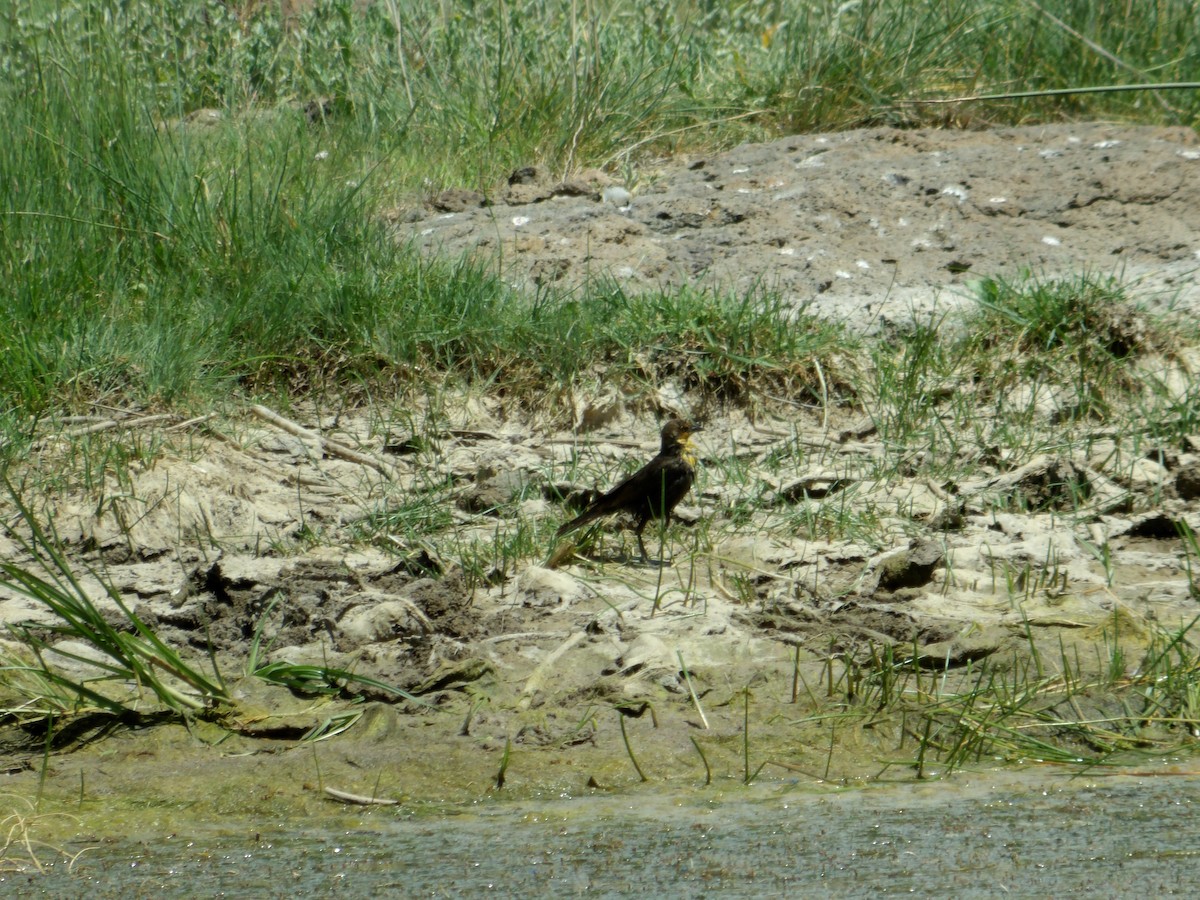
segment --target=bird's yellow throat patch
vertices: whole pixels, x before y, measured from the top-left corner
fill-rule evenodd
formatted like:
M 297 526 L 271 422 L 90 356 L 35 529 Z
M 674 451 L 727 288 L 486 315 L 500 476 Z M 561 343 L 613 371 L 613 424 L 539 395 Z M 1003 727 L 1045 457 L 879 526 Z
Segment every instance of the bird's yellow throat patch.
M 698 459 L 689 437 L 684 438 L 681 442 L 681 457 L 683 461 L 693 468 L 697 466 Z

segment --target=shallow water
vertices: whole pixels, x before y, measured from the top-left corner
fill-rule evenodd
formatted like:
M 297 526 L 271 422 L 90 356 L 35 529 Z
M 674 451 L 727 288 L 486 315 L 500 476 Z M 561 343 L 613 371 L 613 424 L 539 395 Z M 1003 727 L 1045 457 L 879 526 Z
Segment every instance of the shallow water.
M 1200 858 L 1199 775 L 1163 774 L 1067 777 L 1007 773 L 959 776 L 949 781 L 819 792 L 791 785 L 760 785 L 750 789 L 699 790 L 671 798 L 658 794 L 586 797 L 534 802 L 497 802 L 430 817 L 397 807 L 351 810 L 331 804 L 329 827 L 198 828 L 163 838 L 103 844 L 81 856 L 71 873 L 61 862 L 44 874 L 0 875 L 0 891 L 20 890 L 22 896 L 154 897 L 239 896 L 460 896 L 485 892 L 501 895 L 822 896 L 854 897 L 886 893 L 974 897 L 1059 895 L 1072 891 L 1105 896 L 1194 895 Z

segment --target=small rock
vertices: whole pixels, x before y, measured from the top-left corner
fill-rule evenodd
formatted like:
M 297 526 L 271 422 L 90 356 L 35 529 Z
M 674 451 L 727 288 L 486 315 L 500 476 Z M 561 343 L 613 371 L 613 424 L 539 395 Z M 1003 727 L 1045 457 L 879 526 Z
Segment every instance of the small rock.
M 510 186 L 535 184 L 544 180 L 544 172 L 539 167 L 533 166 L 526 166 L 513 171 L 509 176 L 507 181 Z
M 940 670 L 962 666 L 987 657 L 999 650 L 1009 637 L 1006 631 L 1000 628 L 990 628 L 981 632 L 959 637 L 950 640 L 933 643 L 921 647 L 917 659 L 918 665 L 925 669 Z
M 578 178 L 563 180 L 551 190 L 556 196 L 584 196 L 599 199 L 599 195 L 593 186 L 587 182 Z
M 679 667 L 678 662 L 662 640 L 655 636 L 643 633 L 637 637 L 617 661 L 622 674 L 632 674 L 636 673 L 646 676 L 661 675 L 668 672 L 673 682 Z
M 477 472 L 474 486 L 460 497 L 458 501 L 459 508 L 472 513 L 489 513 L 523 493 L 529 482 L 529 473 L 520 469 L 511 469 L 497 472 L 490 467 L 484 467 Z
M 356 606 L 348 611 L 337 624 L 337 632 L 350 646 L 358 646 L 367 643 L 377 643 L 413 634 L 423 634 L 432 631 L 433 627 L 429 619 L 409 600 L 402 598 L 383 599 L 386 595 L 370 597 L 370 602 Z
M 1142 458 L 1134 461 L 1127 474 L 1127 482 L 1130 489 L 1139 492 L 1148 492 L 1160 488 L 1168 479 L 1167 468 L 1151 458 Z
M 548 187 L 540 185 L 519 183 L 510 186 L 505 196 L 506 203 L 513 206 L 525 205 L 544 201 L 553 197 L 553 191 Z
M 632 204 L 632 195 L 626 188 L 619 186 L 611 186 L 605 188 L 601 194 L 603 202 L 611 204 L 618 207 L 626 207 Z
M 1200 465 L 1193 464 L 1180 467 L 1175 477 L 1175 484 L 1177 495 L 1184 500 L 1191 500 L 1200 497 Z
M 531 566 L 520 573 L 517 579 L 517 590 L 521 597 L 522 605 L 526 607 L 545 607 L 571 604 L 585 597 L 586 591 L 581 582 L 566 573 L 536 566 Z
M 935 570 L 941 563 L 944 557 L 944 550 L 938 542 L 926 541 L 917 544 L 911 548 L 887 554 L 878 562 L 879 577 L 878 588 L 882 590 L 893 591 L 905 588 L 921 587 L 929 583 Z
M 461 212 L 471 209 L 486 206 L 488 202 L 482 193 L 462 188 L 451 188 L 441 192 L 429 203 L 433 209 L 443 212 Z
M 413 695 L 421 695 L 436 691 L 451 690 L 461 690 L 494 672 L 493 667 L 488 661 L 475 657 L 444 663 L 430 676 L 412 690 Z

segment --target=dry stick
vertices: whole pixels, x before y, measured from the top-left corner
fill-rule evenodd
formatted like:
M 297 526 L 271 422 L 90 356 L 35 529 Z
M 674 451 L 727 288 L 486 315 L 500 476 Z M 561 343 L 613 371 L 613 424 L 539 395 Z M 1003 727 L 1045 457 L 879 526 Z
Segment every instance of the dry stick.
M 1126 62 L 1073 28 L 1037 3 L 1036 0 L 1025 0 L 1028 4 L 1062 30 L 1091 49 L 1098 54 L 1116 65 L 1145 78 L 1146 72 Z M 1171 106 L 1156 92 L 1153 96 L 1163 109 L 1175 114 L 1180 112 Z
M 821 387 L 822 397 L 822 430 L 827 432 L 829 421 L 829 398 L 828 387 L 819 360 L 814 359 L 813 363 Z
M 395 0 L 388 0 L 388 13 L 391 18 L 393 26 L 396 30 L 396 53 L 400 68 L 406 95 L 410 109 L 414 108 L 415 104 L 410 80 L 406 62 L 406 55 L 403 43 L 403 21 L 401 17 Z
M 390 799 L 354 794 L 326 786 L 323 791 L 331 798 L 347 804 L 360 805 L 397 805 L 400 801 Z
M 586 637 L 586 631 L 577 631 L 557 647 L 536 667 L 529 677 L 522 691 L 522 698 L 519 705 L 523 709 L 529 709 L 531 705 L 535 694 L 541 687 L 551 669 L 564 654 Z
M 181 431 L 204 423 L 216 418 L 217 413 L 208 413 L 184 421 L 163 430 L 168 432 Z
M 579 42 L 577 12 L 577 4 L 573 2 L 571 6 L 570 39 L 570 58 L 569 62 L 570 76 L 570 103 L 572 108 L 577 108 L 579 96 L 578 86 L 579 52 Z M 589 123 L 587 116 L 580 116 L 580 123 L 572 136 L 564 168 L 564 177 L 572 170 L 580 135 Z
M 106 419 L 65 433 L 67 437 L 77 437 L 119 428 L 135 428 L 165 420 L 175 418 L 174 414 L 156 414 L 132 420 L 124 420 Z
M 69 430 L 64 432 L 63 436 L 69 438 L 79 437 L 117 428 L 118 422 L 112 419 L 106 419 L 78 428 Z
M 374 469 L 390 480 L 397 478 L 397 472 L 391 465 L 324 436 L 287 419 L 261 405 L 255 404 L 250 407 L 253 414 L 283 430 L 307 440 L 313 441 L 324 451 L 348 461 Z
M 681 651 L 677 650 L 677 655 L 686 684 L 693 703 L 700 717 L 704 729 L 707 730 L 710 728 L 708 721 L 701 706 L 689 673 L 683 658 Z
M 178 418 L 176 414 L 164 413 L 145 416 L 135 419 L 122 421 L 121 424 L 126 428 L 136 428 L 155 423 L 165 420 Z
M 1135 91 L 1184 89 L 1189 90 L 1200 89 L 1200 82 L 1175 82 L 1171 83 L 1151 83 L 1067 88 L 964 96 L 953 98 L 897 100 L 895 105 L 941 105 L 954 103 L 1062 96 L 1078 94 Z

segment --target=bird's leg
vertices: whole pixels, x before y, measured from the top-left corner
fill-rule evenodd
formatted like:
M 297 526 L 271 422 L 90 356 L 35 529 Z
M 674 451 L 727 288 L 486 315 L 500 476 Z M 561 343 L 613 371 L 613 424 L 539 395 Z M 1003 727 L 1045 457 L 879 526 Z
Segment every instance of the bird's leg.
M 661 565 L 665 563 L 665 555 L 664 557 L 666 531 L 671 517 L 667 514 L 658 526 L 659 540 L 659 555 L 657 562 Z M 643 531 L 649 519 L 639 522 L 635 532 L 642 558 L 643 563 L 648 564 L 651 562 L 649 556 L 644 544 Z
M 659 564 L 665 564 L 665 548 L 666 534 L 670 523 L 671 517 L 669 510 L 664 515 L 658 529 L 659 543 Z
M 650 554 L 646 552 L 646 543 L 642 539 L 642 532 L 646 527 L 646 523 L 650 521 L 648 517 L 637 522 L 637 527 L 634 533 L 637 537 L 637 546 L 638 550 L 642 551 L 642 563 L 649 565 L 650 559 Z

